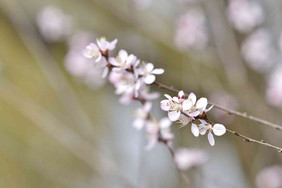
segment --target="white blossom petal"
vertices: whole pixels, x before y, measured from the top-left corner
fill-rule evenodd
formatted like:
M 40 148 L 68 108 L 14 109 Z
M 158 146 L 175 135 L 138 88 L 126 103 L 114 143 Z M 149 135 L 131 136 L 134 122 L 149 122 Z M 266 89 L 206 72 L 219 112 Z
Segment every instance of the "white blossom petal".
M 169 111 L 170 109 L 170 101 L 168 100 L 163 100 L 160 102 L 160 106 L 163 111 Z
M 195 94 L 191 92 L 188 97 L 188 100 L 192 100 L 191 101 L 194 106 L 196 102 L 196 95 Z
M 158 68 L 159 69 L 155 69 L 150 73 L 155 74 L 159 75 L 164 73 L 164 69 Z
M 106 66 L 103 72 L 102 77 L 103 78 L 107 77 L 109 70 L 108 66 L 107 68 Z
M 196 108 L 204 110 L 206 107 L 208 103 L 207 99 L 205 98 L 201 98 L 197 101 L 196 106 Z
M 172 122 L 167 118 L 164 118 L 160 120 L 159 124 L 161 129 L 165 129 L 170 127 Z
M 146 71 L 151 72 L 153 71 L 154 67 L 155 66 L 151 63 L 148 63 L 145 65 Z
M 211 146 L 214 146 L 215 142 L 213 134 L 210 132 L 208 134 L 208 140 Z
M 152 84 L 155 80 L 156 77 L 153 75 L 148 74 L 144 76 L 144 82 L 147 84 Z
M 191 131 L 195 137 L 198 137 L 199 135 L 199 130 L 196 124 L 192 123 L 191 127 Z
M 204 111 L 206 112 L 210 111 L 214 106 L 213 104 L 212 106 L 211 106 L 207 109 Z
M 185 98 L 185 94 L 184 94 L 183 90 L 182 90 L 178 92 L 178 98 L 180 99 L 184 99 Z
M 128 53 L 124 50 L 123 49 L 119 51 L 118 56 L 119 57 L 121 58 L 121 62 L 125 62 L 128 56 Z
M 170 111 L 169 113 L 168 111 L 168 116 L 171 121 L 177 121 L 179 119 L 181 112 L 179 111 Z
M 181 113 L 179 120 L 183 127 L 184 126 L 185 126 L 192 121 L 192 118 L 186 116 L 182 114 Z
M 141 130 L 144 126 L 145 124 L 145 120 L 141 118 L 136 118 L 138 119 L 135 119 L 133 123 L 133 128 L 134 126 L 137 130 Z
M 170 95 L 166 94 L 163 95 L 168 99 L 171 100 L 172 98 Z
M 193 105 L 191 101 L 189 100 L 185 100 L 182 105 L 183 110 L 187 110 L 191 109 Z
M 213 132 L 216 136 L 220 136 L 224 134 L 225 134 L 226 130 L 225 126 L 221 124 L 214 124 L 213 129 L 212 127 Z

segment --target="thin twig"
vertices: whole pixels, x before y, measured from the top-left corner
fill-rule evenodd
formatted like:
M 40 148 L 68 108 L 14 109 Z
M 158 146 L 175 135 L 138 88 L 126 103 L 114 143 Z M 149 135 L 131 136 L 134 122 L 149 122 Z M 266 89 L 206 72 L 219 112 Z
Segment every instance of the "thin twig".
M 281 153 L 282 153 L 282 148 L 275 146 L 271 144 L 267 143 L 263 140 L 261 140 L 261 141 L 250 138 L 235 131 L 234 131 L 227 129 L 226 128 L 227 132 L 228 132 L 237 136 L 243 138 L 244 141 L 249 142 L 260 144 L 265 146 L 268 147 L 272 148 L 276 150 Z
M 234 115 L 251 120 L 261 124 L 264 125 L 268 126 L 277 130 L 282 131 L 282 126 L 277 124 L 272 123 L 263 119 L 249 115 L 246 113 L 244 113 L 233 110 L 227 108 L 211 102 L 209 102 L 210 105 L 214 105 L 214 107 L 227 113 L 231 115 Z M 168 90 L 174 92 L 178 92 L 181 91 L 177 89 L 171 86 L 171 87 L 164 84 L 157 82 L 152 83 L 160 88 Z M 185 93 L 185 95 L 189 95 L 187 94 Z

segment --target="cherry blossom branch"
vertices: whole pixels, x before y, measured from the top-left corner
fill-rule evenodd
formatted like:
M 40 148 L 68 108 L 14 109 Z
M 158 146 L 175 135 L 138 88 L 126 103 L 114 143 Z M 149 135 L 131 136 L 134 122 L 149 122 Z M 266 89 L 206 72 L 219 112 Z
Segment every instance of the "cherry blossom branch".
M 263 140 L 256 140 L 254 139 L 241 134 L 235 131 L 229 130 L 231 129 L 226 129 L 226 131 L 239 137 L 243 138 L 244 141 L 249 142 L 255 143 L 263 145 L 267 147 L 269 147 L 276 150 L 280 153 L 282 153 L 282 148 L 273 145 L 268 143 Z M 206 115 L 202 117 L 196 117 L 196 119 L 201 119 L 206 121 L 211 124 L 215 124 L 213 123 L 209 120 L 208 119 Z
M 226 131 L 239 137 L 243 138 L 244 141 L 249 142 L 255 143 L 266 146 L 267 147 L 268 147 L 272 148 L 276 150 L 280 153 L 282 153 L 282 148 L 275 146 L 271 144 L 267 143 L 263 140 L 259 141 L 260 140 L 256 140 L 241 134 L 235 131 L 234 131 L 227 129 L 226 130 Z
M 256 117 L 253 116 L 246 113 L 244 113 L 233 110 L 227 108 L 211 102 L 208 103 L 215 106 L 214 107 L 225 112 L 230 115 L 233 115 L 248 119 L 254 121 L 263 125 L 265 125 L 280 131 L 282 131 L 282 126 L 277 124 L 272 123 L 263 119 Z M 174 92 L 178 92 L 181 91 L 171 86 L 168 86 L 164 84 L 157 82 L 152 83 L 162 89 L 168 90 Z M 186 93 L 184 94 L 188 96 Z

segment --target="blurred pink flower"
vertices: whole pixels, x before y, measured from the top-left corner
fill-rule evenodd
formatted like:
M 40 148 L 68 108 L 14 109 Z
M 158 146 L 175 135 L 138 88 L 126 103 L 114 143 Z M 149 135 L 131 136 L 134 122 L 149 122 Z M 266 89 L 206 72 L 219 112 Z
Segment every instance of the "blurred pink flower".
M 47 42 L 56 42 L 64 39 L 71 34 L 72 30 L 73 23 L 72 18 L 68 15 L 64 14 L 59 8 L 48 6 L 43 9 L 37 14 L 36 18 L 36 22 L 38 27 L 41 34 Z
M 208 159 L 207 155 L 202 151 L 197 149 L 194 149 L 183 148 L 176 150 L 174 160 L 179 170 L 189 170 L 190 168 L 199 166 L 205 163 Z
M 259 29 L 253 33 L 243 42 L 241 50 L 244 58 L 248 65 L 253 69 L 258 72 L 263 73 L 267 72 L 272 66 L 274 64 L 275 58 L 275 52 L 271 44 L 271 41 L 269 33 L 265 30 L 263 29 Z
M 180 17 L 177 21 L 175 38 L 174 40 L 177 47 L 181 50 L 193 49 L 200 50 L 204 49 L 206 47 L 208 40 L 208 36 L 206 26 L 206 20 L 205 16 L 201 10 L 199 9 L 193 9 L 188 12 Z
M 266 94 L 266 99 L 268 103 L 272 105 L 277 107 L 282 108 L 282 66 L 275 68 L 267 79 Z
M 253 30 L 253 29 L 264 21 L 264 15 L 263 10 L 261 6 L 257 1 L 249 0 L 229 0 L 229 2 L 227 10 L 228 17 L 230 21 L 234 28 L 240 32 L 245 33 L 247 33 Z
M 272 166 L 264 169 L 259 172 L 256 177 L 256 182 L 257 188 L 281 188 L 282 186 L 282 167 L 277 165 L 278 166 Z

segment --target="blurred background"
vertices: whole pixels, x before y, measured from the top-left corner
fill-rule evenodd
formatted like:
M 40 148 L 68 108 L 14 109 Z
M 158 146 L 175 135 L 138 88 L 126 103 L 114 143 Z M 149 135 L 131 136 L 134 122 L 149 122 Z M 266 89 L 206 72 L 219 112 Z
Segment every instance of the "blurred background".
M 82 50 L 90 42 L 95 42 L 96 37 L 105 36 L 110 40 L 118 39 L 117 49 L 124 49 L 141 59 L 154 63 L 156 67 L 165 68 L 165 73 L 158 77 L 158 81 L 189 92 L 193 91 L 198 96 L 206 96 L 211 101 L 226 107 L 251 114 L 282 125 L 282 54 L 281 15 L 282 1 L 271 0 L 90 0 L 0 0 L 0 63 L 1 67 L 0 86 L 0 187 L 108 187 L 113 188 L 126 187 L 155 188 L 187 187 L 175 167 L 165 145 L 159 144 L 150 151 L 143 150 L 147 142 L 141 130 L 137 131 L 131 126 L 133 119 L 132 110 L 138 107 L 138 103 L 122 107 L 114 93 L 114 88 L 101 78 L 102 71 L 91 67 L 88 60 L 82 56 Z M 191 133 L 189 125 L 181 129 L 174 125 L 174 148 L 191 147 L 205 150 L 209 161 L 200 167 L 186 171 L 193 187 L 282 187 L 282 158 L 281 154 L 269 148 L 246 142 L 230 134 L 216 138 L 216 145 L 212 148 L 205 137 L 195 138 Z M 264 140 L 275 145 L 282 146 L 282 133 L 278 131 L 241 118 L 232 116 L 215 109 L 210 112 L 212 120 L 223 123 L 226 127 L 259 140 Z M 155 101 L 152 113 L 159 118 L 167 115 L 158 108 L 161 98 Z M 152 89 L 161 92 L 157 87 Z

